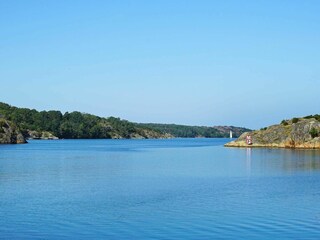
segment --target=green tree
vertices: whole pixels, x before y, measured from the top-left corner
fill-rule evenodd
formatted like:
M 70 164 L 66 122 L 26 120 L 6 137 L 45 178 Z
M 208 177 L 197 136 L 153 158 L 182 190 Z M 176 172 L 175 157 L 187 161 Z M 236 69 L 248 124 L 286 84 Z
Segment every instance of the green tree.
M 312 127 L 309 133 L 310 133 L 311 137 L 314 138 L 319 136 L 319 132 L 316 128 Z

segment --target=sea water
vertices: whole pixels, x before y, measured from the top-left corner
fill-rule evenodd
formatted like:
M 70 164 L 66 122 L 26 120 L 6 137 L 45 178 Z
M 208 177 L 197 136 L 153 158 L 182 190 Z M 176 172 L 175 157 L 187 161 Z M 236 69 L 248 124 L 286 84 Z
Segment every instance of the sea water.
M 34 140 L 24 145 L 0 145 L 0 239 L 250 239 L 320 239 L 320 150 L 267 149 L 263 148 L 226 148 L 222 146 L 230 139 L 168 139 L 161 140 Z

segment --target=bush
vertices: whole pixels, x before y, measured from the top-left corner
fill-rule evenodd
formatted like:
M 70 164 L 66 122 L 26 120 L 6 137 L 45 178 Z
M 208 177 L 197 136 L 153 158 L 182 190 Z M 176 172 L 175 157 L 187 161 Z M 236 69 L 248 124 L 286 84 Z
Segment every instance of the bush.
M 311 137 L 314 138 L 319 136 L 319 132 L 316 128 L 312 127 L 312 128 L 309 133 L 310 133 Z
M 285 126 L 289 124 L 288 123 L 287 120 L 283 120 L 282 119 L 281 124 Z
M 292 123 L 296 123 L 300 120 L 297 118 L 293 118 L 292 121 Z
M 320 121 L 320 115 L 318 114 L 314 114 L 316 115 L 309 115 L 303 118 L 307 119 L 314 118 L 319 121 Z

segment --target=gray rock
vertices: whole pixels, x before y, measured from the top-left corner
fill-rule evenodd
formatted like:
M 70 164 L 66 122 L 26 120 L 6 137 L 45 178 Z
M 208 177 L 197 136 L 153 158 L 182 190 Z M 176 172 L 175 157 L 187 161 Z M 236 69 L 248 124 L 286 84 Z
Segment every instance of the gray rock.
M 16 125 L 11 122 L 4 119 L 5 118 L 0 118 L 0 144 L 11 144 L 22 143 L 26 143 L 26 141 L 24 137 L 17 127 L 16 126 Z
M 236 140 L 229 143 L 225 144 L 225 146 L 230 147 L 269 147 L 292 148 L 315 148 L 320 149 L 320 138 L 311 136 L 310 132 L 312 128 L 316 129 L 320 134 L 320 122 L 314 118 L 301 118 L 298 122 L 288 121 L 287 125 L 282 124 L 274 125 L 262 130 L 247 132 L 243 134 Z M 249 134 L 252 138 L 252 144 L 248 145 L 246 142 L 246 138 Z

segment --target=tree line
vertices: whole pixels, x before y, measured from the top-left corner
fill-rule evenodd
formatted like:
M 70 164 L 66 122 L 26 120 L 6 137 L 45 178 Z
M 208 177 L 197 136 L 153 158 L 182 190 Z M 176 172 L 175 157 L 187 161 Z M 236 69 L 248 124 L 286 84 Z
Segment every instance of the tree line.
M 171 136 L 173 137 L 188 138 L 202 137 L 209 138 L 229 137 L 229 131 L 233 130 L 233 136 L 237 137 L 250 129 L 234 127 L 217 127 L 191 126 L 171 124 L 158 124 L 152 123 L 146 124 L 129 122 L 129 121 L 114 117 L 105 118 L 86 113 L 82 113 L 77 111 L 63 113 L 59 111 L 38 111 L 34 109 L 22 108 L 15 107 L 5 103 L 0 103 L 0 118 L 2 116 L 16 124 L 26 138 L 30 131 L 42 132 L 46 131 L 51 133 L 58 138 L 71 139 L 91 139 L 124 138 L 133 138 L 137 137 L 148 138 L 159 138 Z
M 28 131 L 39 131 L 37 132 L 47 131 L 60 138 L 71 139 L 120 138 L 130 138 L 134 134 L 139 134 L 143 136 L 145 130 L 128 121 L 113 117 L 105 118 L 100 117 L 90 114 L 78 112 L 78 111 L 62 113 L 59 111 L 38 111 L 34 109 L 22 108 L 18 108 L 4 103 L 0 103 L 0 114 L 7 119 L 17 124 L 24 135 L 28 135 Z

